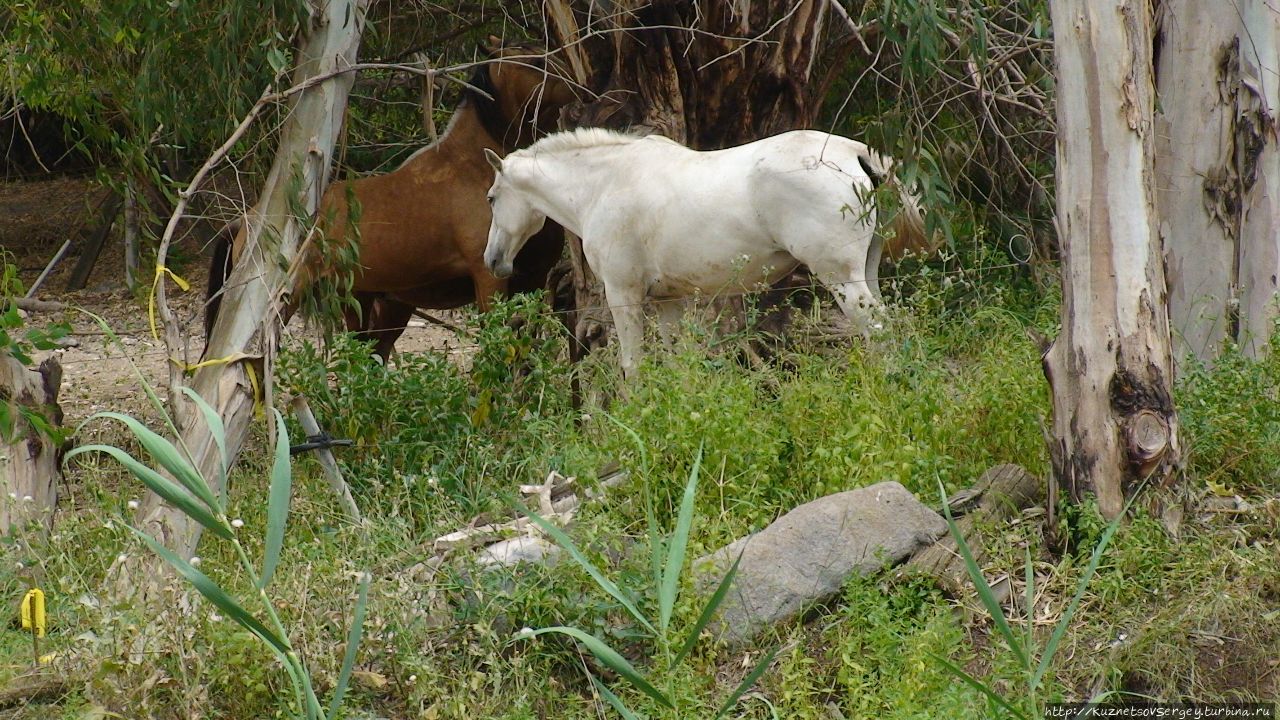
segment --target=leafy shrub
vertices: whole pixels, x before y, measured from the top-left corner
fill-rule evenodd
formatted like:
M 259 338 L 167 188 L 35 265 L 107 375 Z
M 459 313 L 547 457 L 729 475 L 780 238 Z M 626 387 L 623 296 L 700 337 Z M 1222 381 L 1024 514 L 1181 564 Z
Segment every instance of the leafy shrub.
M 1227 346 L 1211 368 L 1199 363 L 1190 363 L 1176 389 L 1176 400 L 1184 435 L 1184 448 L 1192 474 L 1220 493 L 1273 492 L 1280 486 L 1280 334 L 1276 335 L 1265 358 L 1258 360 L 1246 357 L 1235 345 Z
M 484 508 L 494 499 L 485 479 L 498 476 L 504 490 L 524 463 L 537 463 L 543 446 L 554 433 L 539 431 L 546 423 L 558 427 L 572 420 L 567 416 L 569 367 L 562 358 L 563 328 L 547 311 L 540 297 L 527 295 L 496 303 L 492 310 L 469 321 L 478 346 L 468 373 L 441 353 L 401 354 L 392 368 L 371 360 L 367 346 L 346 335 L 336 336 L 327 350 L 310 343 L 282 354 L 278 374 L 284 387 L 307 396 L 321 424 L 329 433 L 356 441 L 355 448 L 338 451 L 354 491 L 389 501 L 389 511 L 407 516 L 413 523 L 428 523 L 438 509 L 436 494 L 441 491 L 471 513 Z

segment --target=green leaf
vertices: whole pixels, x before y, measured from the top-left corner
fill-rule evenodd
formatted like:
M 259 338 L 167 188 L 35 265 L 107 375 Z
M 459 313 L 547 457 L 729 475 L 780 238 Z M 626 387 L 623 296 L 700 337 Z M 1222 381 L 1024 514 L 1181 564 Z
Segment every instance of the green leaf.
M 642 625 L 652 633 L 657 634 L 656 629 L 640 612 L 633 600 L 591 563 L 563 531 L 523 505 L 507 496 L 506 502 L 516 510 L 528 517 L 570 554 L 573 559 L 590 575 L 600 588 L 613 597 Z
M 278 74 L 284 70 L 286 63 L 286 59 L 284 53 L 277 47 L 273 47 L 268 50 L 267 57 L 269 63 L 274 72 Z
M 258 585 L 260 589 L 265 589 L 273 576 L 282 550 L 289 508 L 291 489 L 291 462 L 289 452 L 289 438 L 282 418 L 278 410 L 272 408 L 276 424 L 276 446 L 271 478 L 267 516 L 267 524 L 262 573 Z
M 707 603 L 695 624 L 691 629 L 684 644 L 671 663 L 670 667 L 675 668 L 692 649 L 695 645 L 702 631 L 709 623 L 715 612 L 723 602 L 736 576 L 743 553 L 739 552 L 738 556 L 719 584 L 717 588 Z
M 96 413 L 89 420 L 101 417 L 120 421 L 126 425 L 156 462 L 166 470 L 194 495 L 206 504 L 210 510 L 217 510 L 219 506 L 209 486 L 192 465 L 172 443 L 148 428 L 135 418 L 121 413 L 107 411 Z
M 976 562 L 962 534 L 953 520 L 947 500 L 945 490 L 939 477 L 938 485 L 946 522 L 964 560 L 967 571 L 984 606 L 991 616 L 996 627 L 1004 638 L 1022 667 L 1029 671 L 1031 667 L 1031 662 L 1027 653 L 1029 649 L 1024 647 L 1009 625 L 1002 607 L 995 597 L 991 587 L 986 581 L 981 569 Z
M 781 645 L 770 652 L 752 669 L 735 690 L 727 699 L 715 716 L 715 720 L 722 718 L 755 683 L 769 667 L 781 649 Z
M 1081 577 L 1074 595 L 1055 627 L 1054 631 L 1045 647 L 1039 663 L 1030 679 L 1030 688 L 1033 692 L 1039 685 L 1050 665 L 1054 656 L 1087 588 L 1101 561 L 1103 555 L 1112 538 L 1129 511 L 1134 501 L 1145 485 L 1143 482 L 1132 494 L 1118 515 L 1108 524 L 1094 549 L 1089 563 Z
M 230 459 L 227 453 L 225 439 L 225 426 L 220 415 L 192 388 L 184 386 L 180 390 L 197 405 L 204 417 L 213 439 L 219 451 L 219 457 L 221 461 L 218 466 L 220 481 L 220 487 L 227 488 L 227 473 L 230 463 Z
M 1009 712 L 1010 716 L 1022 720 L 1032 720 L 1023 712 L 1016 708 L 990 688 L 969 674 L 946 658 L 930 652 L 928 654 L 941 664 L 952 674 L 984 695 L 994 703 Z
M 130 530 L 138 536 L 158 555 L 167 562 L 194 587 L 230 618 L 268 644 L 286 664 L 292 650 L 285 640 L 271 631 L 227 594 L 222 588 L 200 571 L 165 547 L 148 534 L 128 525 Z
M 604 699 L 626 720 L 639 720 L 639 717 L 627 707 L 618 696 L 614 693 L 601 681 L 596 677 L 588 672 L 588 675 L 593 684 Z
M 358 589 L 358 595 L 352 622 L 347 639 L 345 655 L 333 693 L 329 710 L 327 716 L 328 720 L 335 720 L 344 695 L 349 683 L 362 635 L 362 631 L 367 605 L 368 591 L 371 580 L 371 574 L 362 571 Z
M 700 443 L 686 486 L 678 515 L 676 527 L 668 547 L 665 567 L 658 596 L 659 604 L 659 626 L 664 636 L 667 631 L 679 588 L 679 580 L 683 565 L 691 526 L 699 472 L 703 454 L 703 447 Z
M 639 690 L 667 708 L 674 709 L 674 705 L 663 693 L 658 690 L 638 671 L 619 654 L 605 643 L 594 636 L 572 627 L 557 626 L 532 631 L 528 636 L 533 637 L 549 633 L 558 633 L 574 638 L 585 646 L 602 662 L 612 670 L 617 673 Z
M 207 529 L 224 538 L 231 539 L 234 535 L 229 527 L 178 485 L 151 468 L 140 462 L 119 448 L 106 445 L 93 444 L 77 447 L 64 457 L 64 464 L 77 455 L 89 452 L 102 452 L 112 456 L 150 489 Z

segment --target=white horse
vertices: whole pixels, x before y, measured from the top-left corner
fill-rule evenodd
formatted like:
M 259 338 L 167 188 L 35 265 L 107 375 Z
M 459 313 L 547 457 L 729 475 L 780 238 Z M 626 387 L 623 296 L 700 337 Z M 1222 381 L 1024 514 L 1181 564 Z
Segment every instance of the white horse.
M 638 137 L 590 127 L 551 135 L 503 159 L 485 151 L 497 174 L 488 196 L 493 212 L 484 260 L 490 271 L 500 279 L 511 275 L 513 258 L 548 217 L 579 236 L 587 263 L 603 283 L 619 340 L 622 371 L 629 378 L 640 361 L 645 299 L 670 300 L 694 295 L 753 290 L 777 281 L 803 262 L 834 295 L 842 311 L 864 334 L 876 325 L 881 304 L 877 278 L 883 241 L 876 232 L 876 209 L 865 202 L 876 184 L 891 177 L 887 162 L 860 142 L 818 131 L 793 131 L 734 148 L 697 152 L 660 136 Z M 923 225 L 915 199 L 903 192 L 901 209 L 894 221 L 895 232 L 923 239 Z M 659 302 L 662 323 L 678 321 L 682 303 Z

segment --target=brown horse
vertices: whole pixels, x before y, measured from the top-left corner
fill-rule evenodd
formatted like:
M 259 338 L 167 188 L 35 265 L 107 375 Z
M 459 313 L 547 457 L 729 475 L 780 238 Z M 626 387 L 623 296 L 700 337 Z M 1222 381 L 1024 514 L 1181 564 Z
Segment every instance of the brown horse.
M 555 130 L 560 108 L 574 99 L 572 87 L 544 63 L 540 50 L 510 46 L 491 51 L 492 62 L 477 67 L 445 132 L 436 143 L 420 149 L 392 173 L 334 183 L 323 196 L 319 213 L 323 245 L 341 241 L 348 228 L 349 197 L 358 202 L 358 266 L 354 272 L 352 292 L 361 309 L 344 311 L 346 328 L 375 341 L 375 351 L 385 361 L 415 309 L 452 309 L 476 302 L 482 312 L 488 309 L 493 294 L 528 291 L 545 287 L 550 269 L 559 260 L 563 247 L 563 230 L 548 224 L 515 259 L 515 275 L 502 281 L 491 275 L 482 261 L 491 217 L 485 194 L 493 178 L 483 152 L 486 148 L 502 155 L 532 143 L 539 135 Z M 227 233 L 215 247 L 206 315 L 206 337 L 213 328 L 222 286 L 245 238 L 240 232 L 228 248 Z M 333 277 L 337 272 L 311 242 L 302 249 L 286 318 L 296 309 L 299 300 L 320 278 Z

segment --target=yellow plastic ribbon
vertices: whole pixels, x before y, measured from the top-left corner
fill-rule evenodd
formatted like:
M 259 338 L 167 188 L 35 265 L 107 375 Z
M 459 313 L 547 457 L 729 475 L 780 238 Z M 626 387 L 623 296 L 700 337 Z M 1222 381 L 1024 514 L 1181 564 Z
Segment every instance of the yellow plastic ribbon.
M 156 317 L 156 297 L 159 285 L 164 275 L 168 274 L 183 292 L 190 290 L 190 284 L 184 279 L 162 265 L 157 265 L 152 287 L 149 295 L 148 312 L 150 327 L 154 339 L 159 340 Z
M 259 356 L 241 352 L 237 352 L 224 357 L 206 360 L 193 364 L 187 364 L 176 358 L 171 357 L 170 361 L 180 367 L 184 372 L 188 374 L 205 367 L 228 364 L 245 359 L 253 359 Z M 261 387 L 255 370 L 252 364 L 246 363 L 244 368 L 250 382 L 254 400 L 255 415 L 261 418 L 264 414 Z
M 45 597 L 43 591 L 37 588 L 33 588 L 26 593 L 21 603 L 21 615 L 22 629 L 30 631 L 36 637 L 45 637 L 47 626 L 45 607 Z

